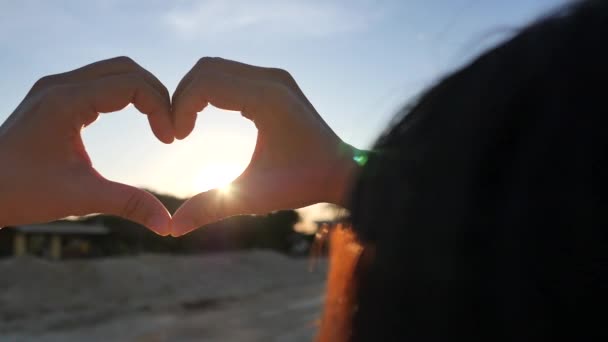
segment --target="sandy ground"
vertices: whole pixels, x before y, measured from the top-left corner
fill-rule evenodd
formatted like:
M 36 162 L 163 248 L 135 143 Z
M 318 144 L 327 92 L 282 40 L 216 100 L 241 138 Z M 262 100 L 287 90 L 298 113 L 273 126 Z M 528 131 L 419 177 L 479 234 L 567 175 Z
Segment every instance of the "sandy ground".
M 198 256 L 143 255 L 135 257 L 53 262 L 30 257 L 0 260 L 0 341 L 281 341 L 311 341 L 315 335 L 323 298 L 326 264 L 323 260 L 318 261 L 314 271 L 310 271 L 310 259 L 293 259 L 268 251 L 243 252 Z

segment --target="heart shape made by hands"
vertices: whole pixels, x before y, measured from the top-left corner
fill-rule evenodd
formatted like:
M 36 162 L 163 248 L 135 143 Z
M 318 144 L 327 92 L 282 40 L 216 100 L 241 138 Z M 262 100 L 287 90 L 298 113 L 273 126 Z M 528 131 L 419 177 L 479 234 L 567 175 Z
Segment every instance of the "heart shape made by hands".
M 21 173 L 10 177 L 26 180 L 6 189 L 15 196 L 6 206 L 13 215 L 7 218 L 8 222 L 48 221 L 65 216 L 103 213 L 120 216 L 144 225 L 161 235 L 182 235 L 196 228 L 229 216 L 240 214 L 260 214 L 279 209 L 296 208 L 320 202 L 340 203 L 352 160 L 352 147 L 345 145 L 321 118 L 289 73 L 279 69 L 258 67 L 217 58 L 202 58 L 181 80 L 170 100 L 168 90 L 157 78 L 128 58 L 117 58 L 92 64 L 70 72 L 46 77 L 39 81 L 0 129 L 3 145 L 12 147 L 0 150 L 0 156 L 12 162 Z M 167 144 L 188 137 L 194 128 L 197 114 L 210 104 L 221 109 L 239 112 L 254 123 L 258 133 L 250 163 L 242 174 L 233 181 L 230 196 L 225 196 L 217 189 L 203 192 L 186 201 L 172 217 L 160 201 L 149 193 L 135 187 L 107 180 L 94 169 L 84 146 L 81 130 L 96 120 L 100 114 L 120 110 L 130 103 L 147 116 L 152 131 L 159 140 Z M 18 208 L 35 208 L 25 214 Z
M 170 144 L 163 144 L 152 133 L 144 116 L 132 107 L 112 115 L 106 115 L 82 132 L 83 140 L 94 167 L 101 174 L 111 180 L 139 187 L 154 194 L 169 190 L 174 197 L 186 199 L 201 192 L 219 188 L 223 197 L 228 198 L 230 185 L 245 169 L 249 163 L 255 146 L 257 130 L 250 120 L 245 120 L 236 112 L 223 110 L 210 106 L 198 115 L 196 128 L 186 139 L 176 140 Z M 166 204 L 170 213 L 174 213 L 176 209 L 174 200 L 170 204 L 161 197 L 161 201 Z

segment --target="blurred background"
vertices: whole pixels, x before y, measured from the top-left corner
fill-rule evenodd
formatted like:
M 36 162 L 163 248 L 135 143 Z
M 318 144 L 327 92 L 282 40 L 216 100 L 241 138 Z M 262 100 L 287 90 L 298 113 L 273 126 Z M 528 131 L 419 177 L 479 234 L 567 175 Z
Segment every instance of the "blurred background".
M 429 86 L 491 46 L 513 35 L 518 29 L 567 0 L 508 1 L 452 0 L 370 1 L 273 0 L 89 1 L 5 1 L 0 1 L 0 123 L 6 119 L 38 78 L 116 56 L 128 56 L 156 75 L 171 91 L 201 56 L 213 56 L 288 70 L 325 120 L 343 140 L 359 148 L 369 148 L 397 110 Z M 307 341 L 313 339 L 320 315 L 327 267 L 323 249 L 314 243 L 318 232 L 338 222 L 344 211 L 325 203 L 309 207 L 257 216 L 232 217 L 180 238 L 162 238 L 133 223 L 107 216 L 77 218 L 41 225 L 9 227 L 0 231 L 0 341 L 20 340 L 128 340 Z M 208 108 L 200 114 L 195 131 L 189 138 L 166 146 L 155 139 L 145 117 L 130 107 L 118 113 L 104 115 L 84 132 L 85 144 L 96 169 L 108 178 L 149 189 L 173 212 L 189 195 L 228 184 L 245 169 L 254 150 L 256 127 L 237 113 Z M 319 252 L 311 258 L 311 248 Z

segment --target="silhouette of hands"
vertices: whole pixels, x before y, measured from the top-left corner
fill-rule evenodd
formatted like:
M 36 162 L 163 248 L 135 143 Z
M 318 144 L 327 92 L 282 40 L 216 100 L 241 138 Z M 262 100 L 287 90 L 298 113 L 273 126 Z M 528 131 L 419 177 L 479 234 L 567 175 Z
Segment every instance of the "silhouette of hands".
M 174 93 L 172 105 L 167 90 L 157 78 L 126 56 L 98 62 L 66 73 L 44 77 L 37 82 L 12 114 L 0 127 L 0 226 L 51 221 L 68 216 L 102 213 L 118 216 L 141 224 L 161 235 L 182 235 L 194 229 L 230 216 L 242 214 L 261 214 L 276 210 L 301 207 L 320 202 L 343 204 L 350 178 L 357 171 L 353 156 L 355 149 L 341 141 L 312 106 L 288 72 L 279 69 L 258 67 L 217 58 L 202 58 L 184 77 Z M 256 146 L 248 168 L 232 183 L 229 194 L 217 189 L 201 193 L 186 201 L 172 218 L 161 202 L 148 192 L 131 186 L 107 180 L 94 169 L 81 139 L 81 130 L 95 121 L 101 113 L 119 111 L 130 103 L 147 116 L 152 130 L 158 139 L 166 143 L 187 137 L 194 128 L 197 114 L 210 104 L 223 109 L 241 112 L 243 116 L 253 121 L 258 130 Z
M 343 143 L 324 121 L 302 92 L 293 78 L 284 70 L 258 67 L 218 58 L 202 58 L 182 79 L 173 96 L 173 112 L 176 138 L 181 139 L 187 137 L 194 128 L 197 114 L 209 104 L 219 108 L 241 112 L 243 116 L 253 121 L 258 130 L 256 146 L 248 167 L 231 185 L 229 193 L 216 189 L 201 193 L 188 200 L 178 209 L 173 218 L 172 235 L 179 236 L 199 227 L 230 216 L 241 214 L 260 214 L 280 209 L 297 208 L 320 202 L 343 204 L 348 182 L 356 167 L 353 157 L 353 148 Z
M 93 168 L 82 141 L 81 130 L 96 120 L 99 114 L 117 111 L 132 103 L 141 112 L 147 114 L 152 131 L 163 143 L 171 143 L 174 138 L 169 94 L 166 88 L 150 73 L 125 56 L 95 63 L 70 72 L 44 77 L 37 82 L 12 114 L 0 128 L 0 209 L 0 226 L 50 221 L 72 215 L 82 215 L 94 213 L 105 213 L 119 216 L 146 226 L 161 235 L 170 234 L 171 217 L 161 202 L 149 193 L 137 188 L 105 179 Z

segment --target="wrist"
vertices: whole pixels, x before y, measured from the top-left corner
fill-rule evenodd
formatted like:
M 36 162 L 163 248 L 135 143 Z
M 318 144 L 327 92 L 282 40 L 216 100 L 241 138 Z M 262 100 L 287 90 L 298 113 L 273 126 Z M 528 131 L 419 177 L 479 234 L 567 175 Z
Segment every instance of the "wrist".
M 327 202 L 341 206 L 348 209 L 352 188 L 362 168 L 367 161 L 367 151 L 360 150 L 348 144 L 342 143 L 338 151 L 338 156 L 336 161 L 333 166 L 329 171 L 330 179 L 327 189 L 329 190 Z

